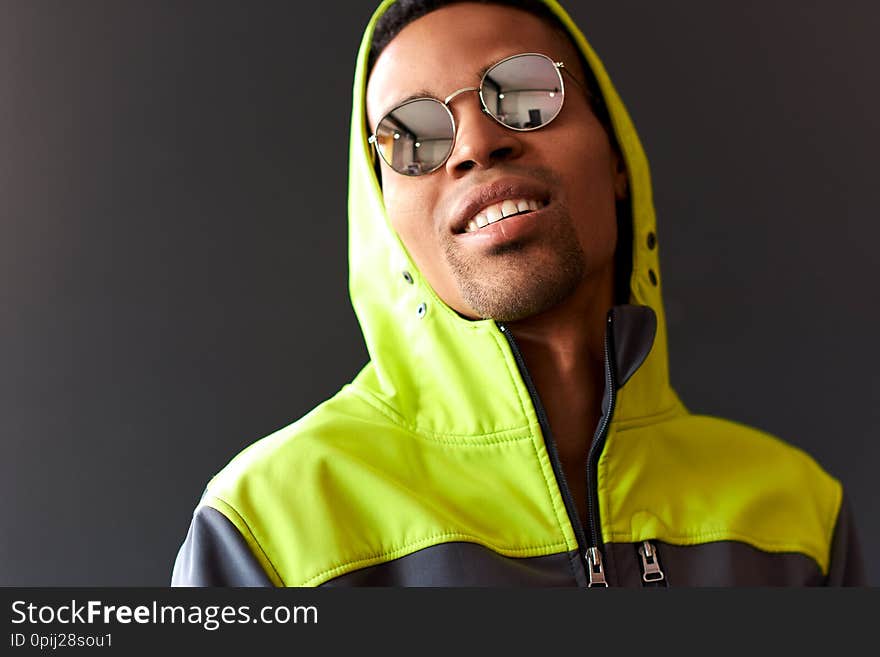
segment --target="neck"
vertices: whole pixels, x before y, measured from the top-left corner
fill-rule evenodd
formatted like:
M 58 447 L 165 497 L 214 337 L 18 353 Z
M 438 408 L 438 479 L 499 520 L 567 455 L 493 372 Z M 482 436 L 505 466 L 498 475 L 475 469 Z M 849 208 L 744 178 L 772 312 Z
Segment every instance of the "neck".
M 508 324 L 518 344 L 547 416 L 569 487 L 584 520 L 586 501 L 585 472 L 589 447 L 601 413 L 601 402 L 604 391 L 604 345 L 606 316 L 613 303 L 613 269 L 585 282 L 565 301 L 546 312 Z

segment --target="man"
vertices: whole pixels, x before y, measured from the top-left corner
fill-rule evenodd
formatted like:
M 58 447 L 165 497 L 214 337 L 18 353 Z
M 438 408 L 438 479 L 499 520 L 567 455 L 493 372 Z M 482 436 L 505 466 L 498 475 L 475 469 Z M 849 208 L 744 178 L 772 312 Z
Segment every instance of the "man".
M 601 64 L 563 10 L 553 1 L 477 2 L 405 0 L 383 2 L 366 31 L 357 67 L 351 141 L 350 202 L 351 294 L 372 360 L 352 383 L 304 418 L 249 447 L 209 483 L 176 562 L 172 583 L 186 585 L 517 585 L 641 586 L 854 584 L 862 582 L 861 562 L 841 487 L 806 454 L 760 432 L 727 421 L 689 414 L 669 385 L 654 213 L 647 164 L 635 131 Z

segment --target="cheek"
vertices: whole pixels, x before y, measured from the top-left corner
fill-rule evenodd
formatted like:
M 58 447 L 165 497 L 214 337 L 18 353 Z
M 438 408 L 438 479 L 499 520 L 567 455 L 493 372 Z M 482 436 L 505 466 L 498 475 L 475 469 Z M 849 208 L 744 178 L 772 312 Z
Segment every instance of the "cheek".
M 438 242 L 432 218 L 432 198 L 416 185 L 412 185 L 414 181 L 405 178 L 386 185 L 383 190 L 386 208 L 392 227 L 399 236 L 410 255 L 424 273 L 434 269 Z
M 394 181 L 384 185 L 383 191 L 386 209 L 393 228 L 401 237 L 409 249 L 409 241 L 418 235 L 423 228 L 424 221 L 420 220 L 419 207 L 422 207 L 416 190 L 407 189 L 406 181 Z
M 568 192 L 566 202 L 585 251 L 593 253 L 613 253 L 616 242 L 617 226 L 616 211 L 615 162 L 603 130 L 601 135 L 591 134 L 591 138 L 577 147 L 572 147 L 576 142 L 570 142 L 566 150 L 564 175 Z
M 419 271 L 432 288 L 445 303 L 461 314 L 476 317 L 474 313 L 462 300 L 445 254 L 442 238 L 438 231 L 433 215 L 436 201 L 430 189 L 422 189 L 417 185 L 411 185 L 412 180 L 403 179 L 400 184 L 391 184 L 384 188 L 385 204 L 391 224 Z

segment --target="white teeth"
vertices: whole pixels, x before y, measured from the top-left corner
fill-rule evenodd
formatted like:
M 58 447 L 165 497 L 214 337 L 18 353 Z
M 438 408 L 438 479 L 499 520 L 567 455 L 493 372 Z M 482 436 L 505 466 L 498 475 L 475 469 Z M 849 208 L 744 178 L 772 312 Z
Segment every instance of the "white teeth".
M 501 211 L 503 216 L 506 217 L 518 213 L 517 204 L 513 201 L 509 200 L 505 200 L 501 205 Z
M 542 202 L 524 199 L 507 199 L 484 209 L 473 218 L 467 225 L 465 229 L 468 232 L 473 232 L 509 216 L 528 211 L 535 211 L 545 206 Z

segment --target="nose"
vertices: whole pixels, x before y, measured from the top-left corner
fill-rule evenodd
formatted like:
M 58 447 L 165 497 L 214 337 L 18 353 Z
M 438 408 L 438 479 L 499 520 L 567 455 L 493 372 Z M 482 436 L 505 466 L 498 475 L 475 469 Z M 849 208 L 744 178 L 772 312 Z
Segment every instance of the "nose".
M 460 177 L 470 170 L 477 168 L 487 169 L 501 162 L 518 158 L 522 155 L 524 146 L 517 132 L 504 127 L 484 111 L 477 93 L 465 93 L 455 99 L 453 113 L 456 119 L 457 128 L 454 148 L 445 165 L 447 172 L 454 177 Z

